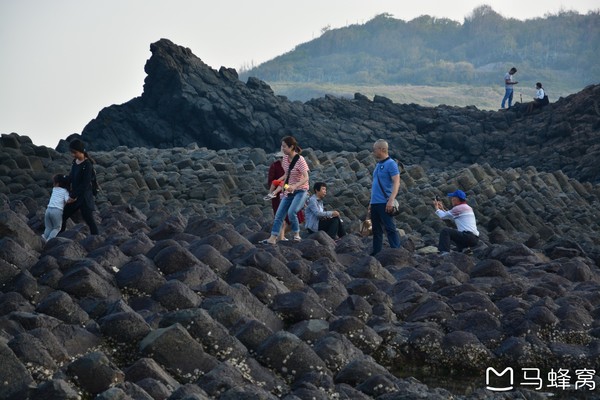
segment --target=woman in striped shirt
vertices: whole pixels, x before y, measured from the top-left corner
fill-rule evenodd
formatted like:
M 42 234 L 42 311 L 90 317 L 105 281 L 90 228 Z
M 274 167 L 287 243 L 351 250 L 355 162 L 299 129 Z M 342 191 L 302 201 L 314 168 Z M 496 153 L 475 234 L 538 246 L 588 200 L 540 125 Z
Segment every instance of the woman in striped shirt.
M 285 183 L 283 189 L 283 197 L 275 215 L 274 222 L 269 239 L 261 241 L 261 243 L 268 244 L 275 244 L 286 214 L 291 224 L 291 229 L 293 233 L 293 241 L 297 242 L 301 240 L 299 223 L 297 214 L 304 206 L 306 201 L 309 185 L 308 166 L 303 156 L 300 155 L 302 150 L 293 136 L 287 136 L 282 139 L 281 146 L 281 150 L 284 155 L 282 161 L 282 166 L 285 173 L 279 180 L 283 180 Z

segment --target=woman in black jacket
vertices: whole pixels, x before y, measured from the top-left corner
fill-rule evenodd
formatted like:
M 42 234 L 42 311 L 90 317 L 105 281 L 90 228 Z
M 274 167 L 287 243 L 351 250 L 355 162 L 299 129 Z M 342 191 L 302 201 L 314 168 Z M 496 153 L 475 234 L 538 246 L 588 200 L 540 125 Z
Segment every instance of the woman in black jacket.
M 63 211 L 63 220 L 61 232 L 65 231 L 67 219 L 79 210 L 84 220 L 89 227 L 91 234 L 98 234 L 99 232 L 92 213 L 96 209 L 92 187 L 92 181 L 94 173 L 93 166 L 93 161 L 86 152 L 84 143 L 80 139 L 76 139 L 70 142 L 69 146 L 73 159 L 70 175 L 70 198 Z

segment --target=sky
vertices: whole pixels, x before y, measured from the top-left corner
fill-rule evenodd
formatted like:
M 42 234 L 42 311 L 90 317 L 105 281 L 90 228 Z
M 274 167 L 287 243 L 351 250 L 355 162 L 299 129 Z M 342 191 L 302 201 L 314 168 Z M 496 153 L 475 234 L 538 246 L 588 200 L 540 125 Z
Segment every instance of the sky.
M 353 24 L 362 24 L 382 13 L 407 21 L 422 15 L 451 19 L 462 23 L 476 7 L 486 4 L 505 17 L 525 20 L 565 11 L 576 11 L 583 14 L 600 9 L 600 0 L 452 0 L 421 0 L 412 2 L 395 0 L 239 0 L 227 1 L 178 0 L 0 0 L 0 134 L 15 133 L 31 138 L 34 144 L 55 148 L 60 139 L 81 131 L 105 107 L 126 102 L 143 94 L 144 66 L 150 55 L 150 44 L 162 38 L 191 49 L 194 54 L 216 70 L 223 66 L 239 69 L 267 61 L 319 36 L 323 27 L 338 28 Z

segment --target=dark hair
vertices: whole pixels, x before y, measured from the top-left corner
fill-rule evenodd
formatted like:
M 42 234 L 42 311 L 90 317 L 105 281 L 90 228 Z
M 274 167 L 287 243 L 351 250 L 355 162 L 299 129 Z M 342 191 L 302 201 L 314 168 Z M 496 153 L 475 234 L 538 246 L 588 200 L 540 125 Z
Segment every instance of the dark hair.
M 54 184 L 58 184 L 59 187 L 67 189 L 70 183 L 69 176 L 60 174 L 58 174 L 54 176 L 53 179 Z
M 301 147 L 298 144 L 296 140 L 293 136 L 284 136 L 281 141 L 286 143 L 287 146 L 293 149 L 296 153 L 300 154 L 302 151 Z
M 316 192 L 320 191 L 322 187 L 327 187 L 326 183 L 322 182 L 316 182 L 313 186 L 313 191 Z
M 542 88 L 542 83 L 541 82 L 537 82 L 536 85 L 537 86 L 535 87 Z
M 91 156 L 90 156 L 86 150 L 85 145 L 83 141 L 79 139 L 74 139 L 69 143 L 69 147 L 70 151 L 77 151 L 83 153 L 85 158 L 89 159 L 94 165 L 95 161 Z
M 517 68 L 514 67 L 513 66 L 509 72 L 511 71 L 516 72 L 517 72 Z

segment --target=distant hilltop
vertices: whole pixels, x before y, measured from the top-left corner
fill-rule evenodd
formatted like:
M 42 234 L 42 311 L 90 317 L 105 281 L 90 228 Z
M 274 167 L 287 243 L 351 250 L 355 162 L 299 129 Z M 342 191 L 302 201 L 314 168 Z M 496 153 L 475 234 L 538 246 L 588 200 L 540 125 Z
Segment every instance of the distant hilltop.
M 382 96 L 367 97 L 358 93 L 350 100 L 327 95 L 304 103 L 277 96 L 264 81 L 251 77 L 245 82 L 240 81 L 236 70 L 223 67 L 218 71 L 211 68 L 188 49 L 177 45 L 164 38 L 151 45 L 152 55 L 144 67 L 147 74 L 142 95 L 123 104 L 106 107 L 84 129 L 81 135 L 90 149 L 108 151 L 120 146 L 162 148 L 185 146 L 191 143 L 214 150 L 255 146 L 271 153 L 279 149 L 281 136 L 292 134 L 306 146 L 325 151 L 358 151 L 369 149 L 375 139 L 385 137 L 398 152 L 397 157 L 409 164 L 419 164 L 429 168 L 461 167 L 476 163 L 489 163 L 499 168 L 535 166 L 541 170 L 553 171 L 561 168 L 567 175 L 585 181 L 600 182 L 600 168 L 596 160 L 600 157 L 599 114 L 600 85 L 592 85 L 576 94 L 560 99 L 552 98 L 549 106 L 530 115 L 507 111 L 482 111 L 474 107 L 425 107 L 413 104 L 397 104 Z M 61 141 L 56 149 L 66 150 L 66 141 Z
M 519 68 L 519 81 L 530 82 L 530 88 L 538 81 L 552 83 L 554 93 L 566 94 L 575 92 L 590 84 L 600 82 L 600 69 L 597 56 L 600 39 L 600 11 L 590 12 L 586 15 L 570 11 L 523 21 L 503 17 L 489 6 L 476 7 L 463 23 L 444 18 L 438 18 L 426 15 L 407 21 L 396 19 L 388 14 L 382 14 L 363 24 L 357 24 L 337 29 L 324 28 L 320 37 L 298 46 L 291 51 L 241 73 L 241 77 L 255 76 L 285 90 L 281 92 L 294 99 L 304 100 L 307 92 L 318 92 L 318 85 L 330 90 L 346 85 L 374 86 L 383 85 L 423 85 L 437 87 L 468 85 L 479 87 L 495 87 L 502 83 L 503 74 L 514 64 Z M 446 104 L 459 105 L 457 93 Z M 475 92 L 471 96 L 481 95 Z

